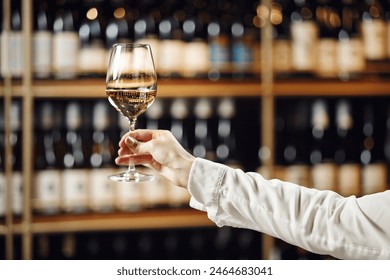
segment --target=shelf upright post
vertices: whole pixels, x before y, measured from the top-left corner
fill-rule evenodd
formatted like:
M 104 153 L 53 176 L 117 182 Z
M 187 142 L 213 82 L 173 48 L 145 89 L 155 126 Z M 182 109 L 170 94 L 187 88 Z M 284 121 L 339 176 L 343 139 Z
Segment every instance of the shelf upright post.
M 11 118 L 12 90 L 12 81 L 9 69 L 8 43 L 10 31 L 11 7 L 11 0 L 3 0 L 3 32 L 2 37 L 3 41 L 2 56 L 5 61 L 2 60 L 3 66 L 4 96 L 4 121 L 5 133 L 4 137 L 5 141 L 5 159 L 4 163 L 5 173 L 6 198 L 5 229 L 6 227 L 5 242 L 5 253 L 6 259 L 13 259 L 13 218 L 12 203 L 13 199 L 12 176 L 12 146 L 10 136 L 11 138 Z
M 270 155 L 262 161 L 262 163 L 270 177 L 273 173 L 274 159 L 274 107 L 273 84 L 274 82 L 273 69 L 273 60 L 272 51 L 273 47 L 272 28 L 270 20 L 271 6 L 271 0 L 261 0 L 260 6 L 258 7 L 257 12 L 258 16 L 264 21 L 264 25 L 261 28 L 261 81 L 262 94 L 261 105 L 261 147 L 268 150 Z M 263 233 L 263 239 L 262 246 L 263 250 L 262 254 L 264 259 L 270 259 L 272 254 L 274 243 L 274 238 Z
M 22 0 L 22 15 L 23 21 L 22 23 L 24 48 L 23 52 L 24 56 L 24 65 L 22 87 L 23 85 L 23 94 L 22 98 L 23 104 L 22 106 L 23 110 L 23 123 L 22 127 L 23 135 L 22 149 L 23 151 L 22 162 L 23 184 L 23 202 L 22 225 L 22 255 L 23 259 L 32 259 L 32 237 L 31 224 L 32 220 L 31 201 L 32 177 L 33 167 L 32 169 L 33 147 L 33 109 L 32 86 L 32 56 L 31 52 L 32 48 L 32 0 Z

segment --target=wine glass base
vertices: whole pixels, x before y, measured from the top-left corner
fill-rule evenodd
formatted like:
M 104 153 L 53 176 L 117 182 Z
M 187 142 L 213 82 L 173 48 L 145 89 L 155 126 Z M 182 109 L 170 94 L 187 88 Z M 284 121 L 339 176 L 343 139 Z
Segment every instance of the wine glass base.
M 138 172 L 131 173 L 129 172 L 122 172 L 124 173 L 116 174 L 108 176 L 108 179 L 119 182 L 140 182 L 151 181 L 155 178 L 153 177 L 155 176 L 151 175 Z

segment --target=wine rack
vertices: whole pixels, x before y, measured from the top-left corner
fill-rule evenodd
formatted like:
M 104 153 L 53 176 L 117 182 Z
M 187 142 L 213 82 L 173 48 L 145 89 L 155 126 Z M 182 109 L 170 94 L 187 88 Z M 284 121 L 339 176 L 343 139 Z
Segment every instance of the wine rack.
M 279 98 L 290 97 L 295 98 L 326 97 L 385 97 L 390 96 L 390 81 L 387 77 L 389 63 L 377 64 L 370 64 L 362 78 L 349 81 L 342 81 L 336 78 L 324 79 L 313 77 L 295 78 L 293 74 L 287 79 L 279 79 L 274 74 L 272 66 L 272 39 L 270 35 L 271 24 L 268 20 L 261 31 L 261 45 L 262 57 L 260 70 L 256 69 L 250 78 L 238 80 L 226 78 L 215 81 L 204 78 L 167 78 L 159 80 L 158 91 L 158 98 L 166 99 L 175 98 L 197 98 L 201 97 L 214 98 L 230 97 L 237 98 L 252 98 L 261 100 L 258 117 L 261 121 L 258 131 L 253 131 L 249 134 L 261 135 L 259 146 L 265 147 L 274 155 L 276 142 L 274 133 L 275 101 Z M 40 235 L 113 231 L 174 229 L 189 228 L 211 228 L 215 226 L 204 213 L 189 209 L 173 209 L 150 210 L 132 213 L 109 213 L 105 214 L 85 213 L 77 215 L 61 214 L 50 216 L 37 215 L 32 211 L 31 192 L 25 190 L 23 200 L 23 211 L 19 217 L 14 217 L 8 204 L 5 217 L 0 220 L 0 240 L 5 243 L 5 258 L 18 258 L 31 259 L 35 255 L 33 244 Z M 16 99 L 22 102 L 23 160 L 22 172 L 26 190 L 30 190 L 34 176 L 34 170 L 32 156 L 34 133 L 32 121 L 34 117 L 34 102 L 45 100 L 104 99 L 104 80 L 100 78 L 89 78 L 82 77 L 69 80 L 48 80 L 33 79 L 32 63 L 26 63 L 21 80 L 5 76 L 0 83 L 0 97 L 3 101 L 6 114 L 12 100 Z M 24 61 L 31 61 L 32 15 L 32 1 L 22 0 L 23 35 L 27 43 L 24 46 Z M 262 258 L 270 258 L 276 243 L 274 239 L 264 235 L 259 235 L 262 239 Z M 282 172 L 271 155 L 262 162 L 269 175 L 277 176 Z M 6 23 L 11 15 L 8 10 L 11 0 L 3 0 L 3 19 Z M 10 119 L 5 117 L 5 134 L 7 138 L 10 133 Z M 5 169 L 6 180 L 10 182 L 13 170 Z M 270 7 L 271 0 L 262 1 L 263 7 Z M 6 144 L 6 154 L 13 153 Z M 14 248 L 15 239 L 19 244 Z M 14 251 L 21 248 L 21 252 Z

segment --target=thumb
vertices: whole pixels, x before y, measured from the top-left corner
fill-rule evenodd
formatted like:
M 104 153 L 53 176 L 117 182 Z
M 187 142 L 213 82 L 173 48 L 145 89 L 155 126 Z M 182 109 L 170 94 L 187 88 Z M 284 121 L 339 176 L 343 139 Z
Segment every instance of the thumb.
M 128 136 L 125 141 L 127 146 L 136 154 L 150 154 L 150 148 L 151 148 L 149 143 L 151 142 L 147 141 L 149 142 L 141 142 L 130 136 Z

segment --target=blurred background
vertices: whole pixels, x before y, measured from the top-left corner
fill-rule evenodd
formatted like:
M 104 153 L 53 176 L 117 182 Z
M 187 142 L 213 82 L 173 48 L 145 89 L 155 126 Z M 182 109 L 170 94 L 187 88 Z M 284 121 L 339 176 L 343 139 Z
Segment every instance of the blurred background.
M 0 73 L 0 259 L 326 259 L 330 257 L 313 254 L 257 232 L 229 227 L 217 228 L 204 213 L 189 209 L 189 194 L 159 177 L 154 182 L 131 184 L 110 182 L 105 178 L 119 169 L 114 162 L 120 137 L 128 130 L 128 122 L 110 105 L 105 96 L 105 76 L 110 48 L 115 42 L 138 42 L 151 44 L 159 80 L 157 100 L 137 122 L 138 128 L 169 129 L 186 149 L 195 155 L 245 170 L 315 188 L 336 190 L 343 195 L 362 195 L 388 190 L 390 154 L 390 1 L 386 0 L 294 0 L 239 1 L 229 0 L 145 0 L 141 1 L 105 0 L 10 1 L 1 0 Z

